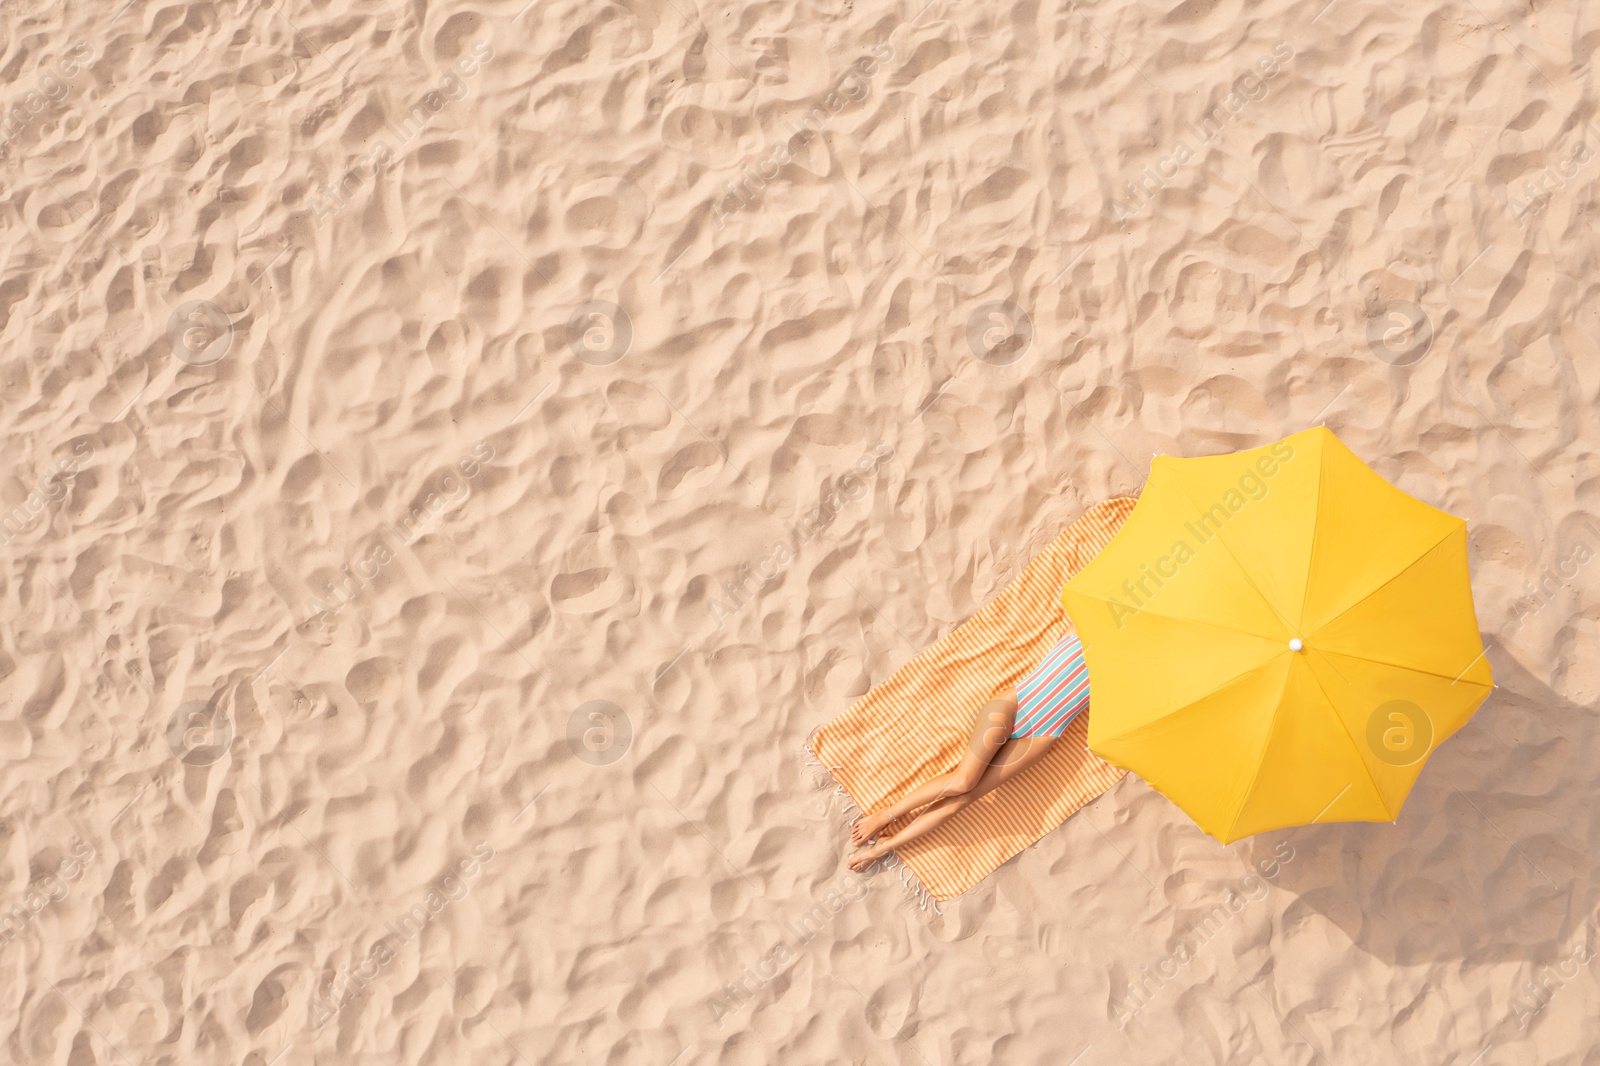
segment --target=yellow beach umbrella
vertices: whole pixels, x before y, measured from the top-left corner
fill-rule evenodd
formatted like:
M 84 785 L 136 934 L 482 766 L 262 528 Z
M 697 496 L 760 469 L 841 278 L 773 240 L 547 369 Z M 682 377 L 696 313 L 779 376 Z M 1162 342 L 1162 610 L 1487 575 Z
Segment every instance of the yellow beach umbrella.
M 1092 688 L 1088 742 L 1100 758 L 1136 773 L 1188 813 L 1203 830 L 1224 843 L 1274 828 L 1324 821 L 1394 821 L 1428 753 L 1463 725 L 1494 686 L 1477 627 L 1469 582 L 1465 521 L 1424 504 L 1386 482 L 1321 426 L 1254 450 L 1202 458 L 1157 457 L 1137 505 L 1111 543 L 1064 587 L 1061 598 L 1083 642 Z

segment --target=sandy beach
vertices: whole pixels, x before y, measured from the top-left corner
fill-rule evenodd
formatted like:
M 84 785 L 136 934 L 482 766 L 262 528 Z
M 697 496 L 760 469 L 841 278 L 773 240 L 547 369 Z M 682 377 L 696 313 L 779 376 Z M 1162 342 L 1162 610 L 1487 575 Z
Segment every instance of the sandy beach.
M 272 5 L 114 0 L 0 10 L 0 380 L 0 1030 L 9 1062 L 36 1064 L 445 1064 L 1095 1066 L 1189 1063 L 1513 1065 L 1593 1063 L 1600 1040 L 1600 826 L 1592 814 L 1600 743 L 1600 322 L 1595 295 L 1600 9 L 1571 0 L 946 3 L 898 0 L 742 4 L 285 0 Z M 1469 521 L 1475 607 L 1499 690 L 1430 760 L 1396 824 L 1319 824 L 1220 845 L 1131 775 L 962 897 L 924 907 L 893 864 L 850 874 L 845 803 L 803 757 L 806 736 L 980 607 L 1086 507 L 1143 485 L 1152 457 L 1252 448 L 1321 422 L 1399 488 Z

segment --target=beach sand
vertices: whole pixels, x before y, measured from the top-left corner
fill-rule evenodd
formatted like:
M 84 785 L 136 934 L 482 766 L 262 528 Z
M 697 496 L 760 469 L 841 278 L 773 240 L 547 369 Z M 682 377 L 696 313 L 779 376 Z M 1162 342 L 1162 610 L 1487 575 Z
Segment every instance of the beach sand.
M 949 4 L 876 0 L 742 4 L 293 0 L 272 4 L 8 4 L 3 29 L 0 542 L 0 1024 L 9 1061 L 32 1064 L 734 1064 L 1581 1063 L 1600 1041 L 1595 818 L 1600 346 L 1594 294 L 1599 9 L 1573 1 Z M 801 754 L 806 735 L 982 604 L 1091 502 L 1141 486 L 1153 453 L 1203 455 L 1262 444 L 1320 421 L 1406 492 L 1470 520 L 1477 613 L 1501 689 L 1431 760 L 1395 825 L 1318 825 L 1220 846 L 1132 777 L 939 913 L 919 907 L 892 866 L 860 880 L 844 871 L 846 813 Z

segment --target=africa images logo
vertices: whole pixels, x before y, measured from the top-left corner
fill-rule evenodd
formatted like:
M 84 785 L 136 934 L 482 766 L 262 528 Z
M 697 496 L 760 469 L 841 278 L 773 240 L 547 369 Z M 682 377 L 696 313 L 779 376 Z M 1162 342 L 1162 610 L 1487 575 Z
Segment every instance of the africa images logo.
M 1392 699 L 1375 708 L 1369 717 L 1366 735 L 1369 750 L 1380 760 L 1394 766 L 1402 767 L 1416 764 L 1432 750 L 1434 735 L 1432 720 L 1419 705 L 1404 699 Z

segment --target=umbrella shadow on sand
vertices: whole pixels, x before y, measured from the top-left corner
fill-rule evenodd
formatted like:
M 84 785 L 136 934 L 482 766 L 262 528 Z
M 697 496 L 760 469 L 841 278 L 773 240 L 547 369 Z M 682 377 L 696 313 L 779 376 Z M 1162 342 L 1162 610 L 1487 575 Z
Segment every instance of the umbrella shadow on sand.
M 1504 650 L 1490 656 L 1498 686 L 1471 720 L 1431 755 L 1395 823 L 1348 823 L 1300 828 L 1270 835 L 1291 842 L 1297 858 L 1283 867 L 1276 886 L 1295 895 L 1280 919 L 1284 937 L 1290 939 L 1318 916 L 1338 927 L 1355 947 L 1388 965 L 1403 967 L 1445 963 L 1472 965 L 1518 961 L 1538 966 L 1567 960 L 1581 944 L 1600 942 L 1586 927 L 1591 919 L 1600 919 L 1600 895 L 1589 856 L 1596 854 L 1596 824 L 1592 814 L 1594 768 L 1600 759 L 1599 709 L 1572 703 Z M 1242 855 L 1254 865 L 1271 857 L 1272 846 L 1264 837 L 1241 841 Z

